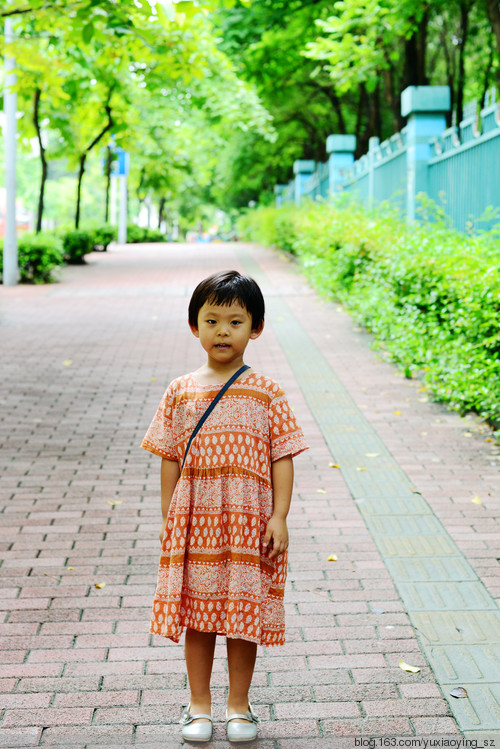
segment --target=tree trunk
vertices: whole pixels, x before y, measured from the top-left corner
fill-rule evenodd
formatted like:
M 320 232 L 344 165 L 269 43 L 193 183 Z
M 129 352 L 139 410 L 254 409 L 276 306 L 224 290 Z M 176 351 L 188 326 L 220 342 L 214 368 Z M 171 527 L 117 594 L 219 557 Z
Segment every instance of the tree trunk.
M 452 119 L 455 103 L 455 67 L 454 60 L 447 44 L 447 39 L 448 33 L 446 27 L 442 30 L 441 38 L 441 42 L 444 53 L 446 69 L 446 76 L 447 82 L 450 92 L 450 108 L 446 115 L 446 122 L 448 129 L 452 124 Z
M 337 132 L 340 134 L 346 134 L 346 126 L 342 108 L 341 102 L 331 82 L 328 86 L 323 86 L 321 87 L 327 97 L 331 103 L 337 119 Z
M 481 107 L 484 107 L 485 105 L 486 96 L 490 87 L 490 81 L 491 71 L 493 63 L 494 53 L 493 47 L 491 44 L 490 46 L 488 58 L 488 62 L 484 70 L 483 86 L 480 101 Z
M 428 11 L 424 11 L 417 30 L 406 40 L 405 47 L 405 78 L 403 88 L 412 85 L 419 86 L 428 84 L 428 78 L 426 72 L 427 31 L 429 18 Z
M 40 88 L 37 88 L 35 92 L 34 102 L 33 119 L 39 145 L 42 170 L 37 213 L 36 233 L 40 232 L 42 228 L 42 222 L 44 207 L 44 194 L 48 171 L 48 167 L 44 148 L 41 135 L 41 131 L 39 119 L 39 106 L 42 92 Z
M 486 4 L 489 18 L 495 39 L 498 57 L 500 58 L 500 5 L 498 0 L 486 0 Z M 500 92 L 500 65 L 497 69 L 497 86 Z
M 420 23 L 419 33 L 417 37 L 418 71 L 418 78 L 420 82 L 418 85 L 429 85 L 429 79 L 427 73 L 427 67 L 426 63 L 427 59 L 428 43 L 428 34 L 429 12 L 426 8 L 423 13 Z
M 465 49 L 467 41 L 469 28 L 469 20 L 470 4 L 462 0 L 460 7 L 460 39 L 458 67 L 457 93 L 456 112 L 456 121 L 458 125 L 463 119 L 463 108 L 465 80 Z
M 75 217 L 75 228 L 79 229 L 80 215 L 81 193 L 82 182 L 85 169 L 85 163 L 87 156 L 90 152 L 100 141 L 105 134 L 107 132 L 112 129 L 113 125 L 112 111 L 109 103 L 112 93 L 111 89 L 108 94 L 108 98 L 105 108 L 108 119 L 107 123 L 100 132 L 80 156 L 80 165 L 78 178 L 77 195 L 77 201 Z
M 161 230 L 161 226 L 163 219 L 163 214 L 166 202 L 166 198 L 162 196 L 160 199 L 159 203 L 158 220 L 158 229 Z
M 106 152 L 106 161 L 105 166 L 106 186 L 105 209 L 105 215 L 104 220 L 106 224 L 109 222 L 110 192 L 111 190 L 111 173 L 112 169 L 113 153 L 111 147 L 107 145 Z
M 366 89 L 363 83 L 359 88 L 359 100 L 357 110 L 356 123 L 355 127 L 356 145 L 355 158 L 358 159 L 366 152 L 368 141 L 363 137 L 362 133 L 363 115 L 365 111 L 366 103 Z
M 80 162 L 79 167 L 77 187 L 77 198 L 75 220 L 75 229 L 79 229 L 80 217 L 81 195 L 81 190 L 83 177 L 85 170 L 85 164 L 86 160 L 87 152 L 84 152 L 80 157 Z

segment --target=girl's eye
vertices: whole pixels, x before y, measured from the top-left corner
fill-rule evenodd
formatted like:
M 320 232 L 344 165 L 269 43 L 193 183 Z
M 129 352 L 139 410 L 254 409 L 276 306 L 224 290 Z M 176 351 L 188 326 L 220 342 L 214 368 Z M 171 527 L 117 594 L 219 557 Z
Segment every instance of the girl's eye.
M 232 325 L 237 326 L 241 324 L 241 321 L 232 321 Z

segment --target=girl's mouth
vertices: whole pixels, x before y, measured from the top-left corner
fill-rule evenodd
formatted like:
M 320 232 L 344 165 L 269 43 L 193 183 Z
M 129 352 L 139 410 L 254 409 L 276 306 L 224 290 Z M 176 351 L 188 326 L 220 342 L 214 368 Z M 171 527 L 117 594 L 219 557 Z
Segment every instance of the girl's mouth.
M 216 344 L 215 347 L 219 349 L 225 349 L 230 347 L 229 344 Z

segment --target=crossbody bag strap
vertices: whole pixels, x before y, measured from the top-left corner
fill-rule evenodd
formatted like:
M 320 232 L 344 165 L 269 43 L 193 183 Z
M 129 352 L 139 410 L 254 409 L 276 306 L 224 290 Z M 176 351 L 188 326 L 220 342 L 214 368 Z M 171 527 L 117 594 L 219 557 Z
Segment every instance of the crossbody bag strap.
M 184 455 L 181 467 L 181 472 L 182 472 L 189 450 L 193 441 L 204 423 L 224 394 L 240 375 L 245 371 L 250 368 L 248 365 L 243 365 L 224 385 L 214 398 L 196 425 L 189 439 Z

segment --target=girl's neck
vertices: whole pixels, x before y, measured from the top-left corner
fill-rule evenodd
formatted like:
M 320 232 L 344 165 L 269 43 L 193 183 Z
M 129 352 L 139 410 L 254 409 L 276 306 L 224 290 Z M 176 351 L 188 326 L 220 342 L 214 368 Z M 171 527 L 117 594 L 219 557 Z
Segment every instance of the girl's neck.
M 217 362 L 211 362 L 210 359 L 207 363 L 194 372 L 199 383 L 204 385 L 215 384 L 219 384 L 225 382 L 243 366 L 244 364 L 243 360 L 226 364 L 222 364 Z

